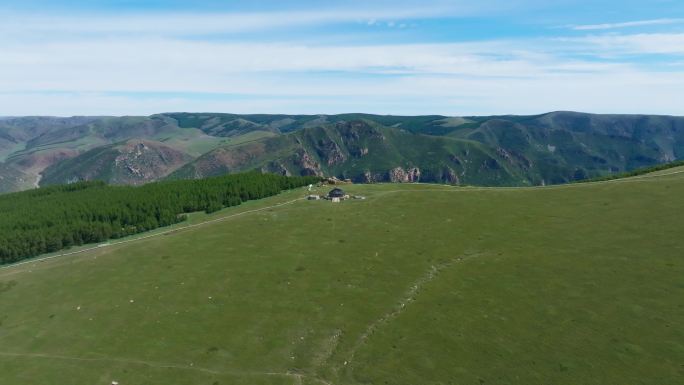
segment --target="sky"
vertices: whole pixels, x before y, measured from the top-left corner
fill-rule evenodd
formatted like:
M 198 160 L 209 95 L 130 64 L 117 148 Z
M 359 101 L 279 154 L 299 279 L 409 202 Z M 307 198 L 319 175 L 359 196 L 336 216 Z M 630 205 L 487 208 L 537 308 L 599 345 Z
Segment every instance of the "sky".
M 453 116 L 511 114 L 533 114 L 561 110 L 601 113 L 636 113 L 684 115 L 684 0 L 418 0 L 314 1 L 310 0 L 192 1 L 160 0 L 96 1 L 0 0 L 0 116 L 43 115 L 144 115 L 175 111 L 256 113 L 325 114 L 352 112 L 406 115 L 440 114 Z

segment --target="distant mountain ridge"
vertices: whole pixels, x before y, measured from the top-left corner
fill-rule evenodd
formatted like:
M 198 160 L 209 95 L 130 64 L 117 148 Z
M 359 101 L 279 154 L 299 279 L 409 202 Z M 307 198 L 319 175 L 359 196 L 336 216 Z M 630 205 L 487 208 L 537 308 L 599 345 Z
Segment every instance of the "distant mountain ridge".
M 47 168 L 43 171 L 41 181 L 46 184 L 104 179 L 113 184 L 121 184 L 138 185 L 164 178 L 170 173 L 193 159 L 189 154 L 164 144 L 160 142 L 142 139 L 131 139 L 116 144 L 97 147 L 74 158 L 65 160 Z
M 82 180 L 101 180 L 118 184 L 138 184 L 166 178 L 194 178 L 255 169 L 289 175 L 332 175 L 361 182 L 431 182 L 488 185 L 533 185 L 561 183 L 625 171 L 684 158 L 684 117 L 649 115 L 600 115 L 572 112 L 554 112 L 533 116 L 389 116 L 364 114 L 313 115 L 190 113 L 167 113 L 141 117 L 8 117 L 0 119 L 0 192 L 15 191 L 44 185 Z

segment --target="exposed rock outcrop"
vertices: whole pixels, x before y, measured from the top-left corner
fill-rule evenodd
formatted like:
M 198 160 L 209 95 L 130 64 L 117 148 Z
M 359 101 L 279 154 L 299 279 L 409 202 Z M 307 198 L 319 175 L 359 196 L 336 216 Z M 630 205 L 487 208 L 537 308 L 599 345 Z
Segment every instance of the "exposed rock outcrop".
M 458 185 L 460 184 L 460 180 L 457 173 L 451 168 L 447 166 L 443 175 L 444 179 L 444 181 L 450 184 L 454 184 Z
M 380 181 L 382 181 L 382 177 L 372 173 L 371 171 L 367 170 L 366 169 L 363 174 L 360 181 L 363 183 L 374 183 Z
M 343 163 L 347 158 L 342 152 L 339 146 L 335 143 L 331 141 L 331 145 L 329 146 L 329 150 L 327 154 L 327 159 L 328 157 L 327 164 L 328 166 L 332 166 L 338 164 Z
M 305 150 L 298 150 L 297 157 L 299 161 L 298 165 L 301 169 L 301 175 L 308 176 L 323 176 L 323 173 L 321 169 L 320 164 L 313 159 Z
M 134 185 L 146 183 L 162 178 L 193 159 L 190 155 L 163 143 L 144 139 L 132 139 L 124 143 L 99 147 L 62 162 L 59 168 L 50 167 L 44 170 L 41 184 L 65 183 L 77 180 L 103 180 L 113 184 L 130 184 Z
M 506 149 L 499 146 L 496 150 L 497 155 L 506 160 L 509 164 L 513 165 L 517 165 L 526 170 L 532 167 L 532 162 L 528 158 L 521 154 L 515 151 Z
M 353 148 L 350 148 L 349 151 L 352 156 L 357 157 L 362 157 L 368 154 L 369 153 L 369 149 L 366 147 L 357 147 Z
M 119 153 L 114 160 L 114 168 L 120 168 L 127 171 L 130 175 L 130 179 L 122 176 L 120 183 L 142 183 L 157 179 L 167 174 L 184 163 L 188 161 L 187 155 L 174 149 L 155 143 L 152 149 L 149 142 L 133 140 L 127 143 L 119 148 Z
M 272 162 L 267 165 L 261 168 L 261 171 L 265 173 L 271 173 L 278 174 L 286 176 L 291 176 L 291 172 L 281 163 L 277 162 Z
M 397 167 L 389 171 L 389 181 L 395 183 L 397 182 L 402 183 L 411 183 L 420 181 L 421 174 L 420 169 L 416 167 L 407 169 L 404 169 L 400 167 Z

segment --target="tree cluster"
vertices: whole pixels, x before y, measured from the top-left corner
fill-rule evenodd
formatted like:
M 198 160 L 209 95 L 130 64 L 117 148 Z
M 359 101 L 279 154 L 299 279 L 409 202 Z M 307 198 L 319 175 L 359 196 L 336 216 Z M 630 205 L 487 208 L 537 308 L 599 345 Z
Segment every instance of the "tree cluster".
M 573 183 L 581 183 L 603 181 L 626 178 L 631 177 L 638 176 L 668 169 L 677 167 L 684 166 L 684 160 L 677 160 L 679 161 L 668 162 L 670 163 L 659 164 L 652 166 L 640 168 L 629 171 L 594 178 L 577 180 Z
M 198 180 L 185 180 L 158 182 L 137 187 L 129 186 L 109 186 L 102 182 L 82 182 L 66 185 L 53 186 L 0 196 L 0 264 L 14 262 L 34 256 L 88 243 L 95 243 L 127 236 L 180 222 L 186 219 L 185 213 L 200 211 L 212 212 L 247 201 L 275 195 L 285 190 L 317 182 L 317 177 L 290 177 L 252 172 L 243 174 L 236 174 Z

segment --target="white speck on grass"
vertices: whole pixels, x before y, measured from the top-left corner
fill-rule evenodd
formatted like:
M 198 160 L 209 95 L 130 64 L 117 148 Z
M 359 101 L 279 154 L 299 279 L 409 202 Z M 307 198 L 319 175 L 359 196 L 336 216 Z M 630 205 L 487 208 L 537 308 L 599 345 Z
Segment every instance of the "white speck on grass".
M 128 302 L 133 303 L 134 303 L 134 300 L 132 299 Z
M 77 306 L 76 309 L 78 311 L 82 310 L 81 309 L 81 306 Z

